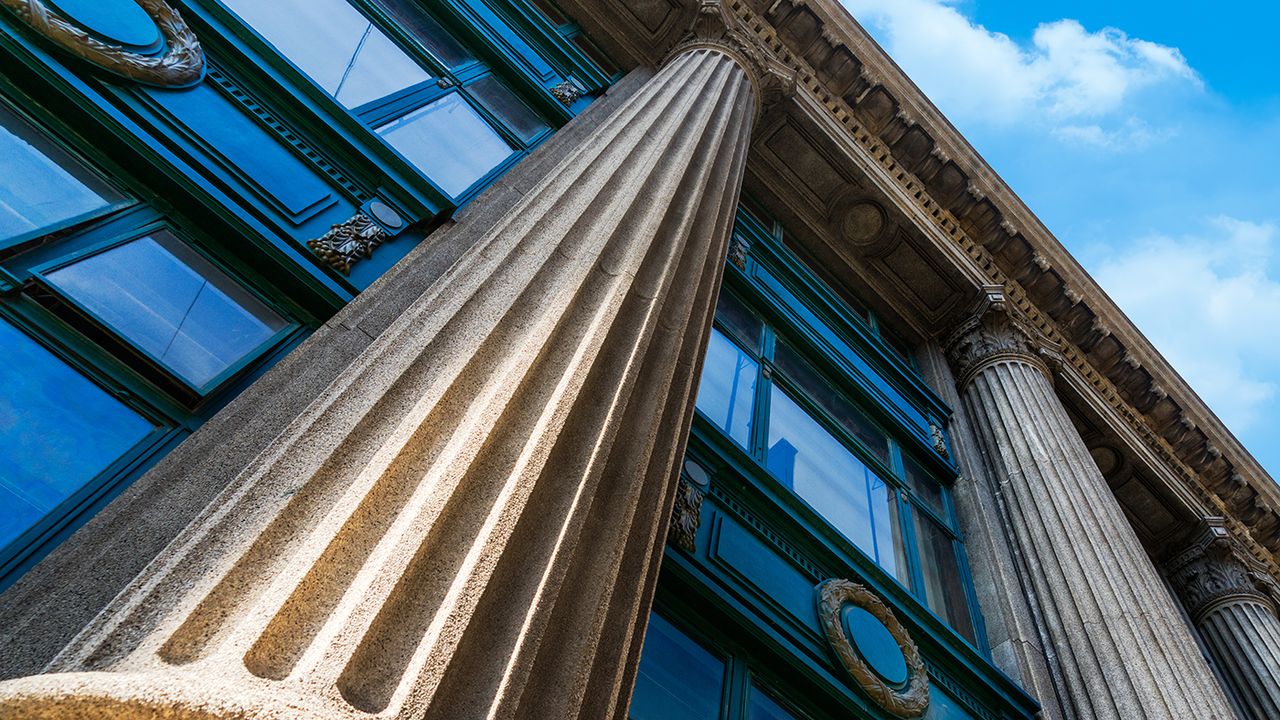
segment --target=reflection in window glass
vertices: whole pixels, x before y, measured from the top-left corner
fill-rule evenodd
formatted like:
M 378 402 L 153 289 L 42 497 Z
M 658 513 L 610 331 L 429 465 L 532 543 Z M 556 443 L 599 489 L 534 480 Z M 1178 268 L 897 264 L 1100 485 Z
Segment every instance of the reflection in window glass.
M 46 275 L 47 280 L 57 289 L 196 388 L 201 388 L 257 348 L 286 326 L 286 321 L 176 238 L 162 231 L 82 259 Z
M 225 4 L 324 89 L 347 107 L 353 108 L 431 79 L 430 75 L 362 14 L 344 0 L 222 0 Z
M 776 346 L 775 359 L 776 366 L 802 389 L 807 397 L 813 400 L 868 449 L 885 463 L 890 463 L 888 438 L 855 406 L 818 374 L 790 345 L 779 339 Z
M 728 329 L 729 333 L 741 341 L 745 347 L 759 352 L 763 327 L 761 321 L 753 315 L 747 307 L 731 293 L 722 291 L 718 298 L 715 314 L 718 321 Z
M 447 67 L 456 68 L 475 59 L 473 55 L 450 33 L 410 0 L 378 0 L 378 2 L 397 23 L 402 28 L 417 39 L 432 55 Z
M 0 364 L 0 546 L 6 546 L 152 432 L 154 426 L 5 321 L 0 321 L 0 345 L 5 351 L 5 362 Z
M 378 132 L 411 163 L 421 169 L 447 193 L 456 197 L 513 153 L 512 148 L 456 93 L 451 93 L 403 117 L 377 128 Z
M 942 488 L 934 478 L 904 452 L 903 455 L 905 474 L 908 486 L 916 497 L 941 516 L 945 517 Z
M 745 448 L 749 449 L 758 363 L 714 328 L 710 336 L 697 396 L 696 407 L 721 428 L 733 439 Z
M 719 717 L 725 670 L 724 662 L 694 642 L 658 615 L 652 614 L 647 629 L 629 715 L 632 720 L 715 720 Z
M 931 610 L 972 643 L 976 644 L 975 636 L 963 580 L 957 558 L 955 543 L 949 534 L 923 513 L 913 513 L 927 601 Z
M 541 117 L 520 100 L 496 78 L 490 74 L 468 86 L 468 90 L 484 107 L 500 119 L 506 126 L 527 143 L 550 128 Z
M 802 498 L 847 538 L 892 575 L 907 575 L 900 558 L 895 497 L 884 482 L 871 471 L 792 399 L 775 385 L 770 393 L 769 430 L 767 467 L 776 478 Z
M 758 688 L 753 687 L 750 694 L 748 720 L 795 720 L 795 716 L 781 707 L 779 704 Z
M 0 104 L 0 241 L 59 223 L 110 205 L 122 199 L 119 194 L 24 121 Z

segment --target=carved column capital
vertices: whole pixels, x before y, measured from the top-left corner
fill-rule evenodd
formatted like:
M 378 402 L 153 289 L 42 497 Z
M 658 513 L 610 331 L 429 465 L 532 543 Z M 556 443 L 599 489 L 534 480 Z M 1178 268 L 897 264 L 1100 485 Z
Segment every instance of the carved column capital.
M 668 54 L 664 64 L 680 54 L 700 49 L 708 49 L 720 52 L 734 59 L 745 71 L 753 86 L 758 118 L 764 108 L 792 95 L 797 87 L 798 75 L 796 69 L 783 62 L 749 27 L 755 15 L 746 4 L 721 0 L 700 0 L 695 17 L 689 29 Z
M 1007 360 L 1018 360 L 1034 366 L 1052 379 L 1047 360 L 1052 358 L 1054 348 L 1006 298 L 1002 286 L 986 286 L 973 314 L 952 332 L 944 344 L 947 356 L 956 374 L 958 387 L 964 388 L 979 371 L 997 362 Z
M 1210 518 L 1205 520 L 1186 547 L 1171 558 L 1166 564 L 1171 582 L 1182 599 L 1189 614 L 1198 621 L 1215 608 L 1226 602 L 1244 600 L 1258 602 L 1272 610 L 1272 604 L 1259 588 L 1255 576 L 1247 562 L 1237 555 L 1229 533 L 1221 518 Z

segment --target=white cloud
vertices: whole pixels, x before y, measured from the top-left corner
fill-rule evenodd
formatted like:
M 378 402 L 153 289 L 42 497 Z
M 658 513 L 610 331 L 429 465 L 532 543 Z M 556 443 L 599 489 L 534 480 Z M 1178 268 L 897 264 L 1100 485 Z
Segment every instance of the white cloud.
M 1209 220 L 1202 232 L 1181 237 L 1153 236 L 1113 252 L 1094 265 L 1096 279 L 1219 416 L 1238 436 L 1250 432 L 1268 412 L 1268 405 L 1280 399 L 1280 253 L 1280 229 L 1273 223 L 1255 223 L 1222 216 Z
M 1146 122 L 1136 117 L 1130 117 L 1121 122 L 1117 122 L 1105 129 L 1100 124 L 1077 125 L 1063 125 L 1052 129 L 1051 134 L 1068 145 L 1093 148 L 1115 152 L 1120 152 L 1141 150 L 1171 137 L 1176 133 L 1170 128 L 1153 128 Z
M 1090 33 L 1077 20 L 1065 19 L 1039 24 L 1028 44 L 1020 44 L 1008 36 L 976 24 L 946 0 L 842 0 L 851 13 L 872 32 L 907 73 L 943 111 L 958 118 L 1003 125 L 1033 121 L 1056 127 L 1076 127 L 1068 136 L 1097 127 L 1096 135 L 1116 141 L 1124 135 L 1105 130 L 1098 121 L 1117 116 L 1122 126 L 1134 114 L 1133 101 L 1138 92 L 1159 86 L 1201 87 L 1201 81 L 1178 49 L 1131 37 L 1119 29 L 1105 28 Z

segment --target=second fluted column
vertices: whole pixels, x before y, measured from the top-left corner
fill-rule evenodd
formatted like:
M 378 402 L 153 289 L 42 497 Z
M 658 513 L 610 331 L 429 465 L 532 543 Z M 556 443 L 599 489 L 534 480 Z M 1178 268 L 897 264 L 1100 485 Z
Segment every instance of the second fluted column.
M 950 338 L 947 349 L 961 388 L 964 405 L 978 436 L 1011 543 L 1020 557 L 1029 591 L 1038 607 L 1051 661 L 1056 663 L 1068 712 L 1073 718 L 1119 720 L 1227 720 L 1235 716 L 1169 594 L 1055 393 L 1035 332 L 1005 302 L 1002 293 L 992 290 L 983 309 Z

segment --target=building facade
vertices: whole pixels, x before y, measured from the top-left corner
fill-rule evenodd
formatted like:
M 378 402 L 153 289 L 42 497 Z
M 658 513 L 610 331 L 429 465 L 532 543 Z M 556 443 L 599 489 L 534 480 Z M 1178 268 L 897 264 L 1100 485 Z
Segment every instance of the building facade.
M 1013 193 L 834 0 L 0 0 L 0 339 L 8 359 L 0 376 L 0 717 L 634 718 L 638 720 L 837 718 L 1280 718 L 1280 489 Z

